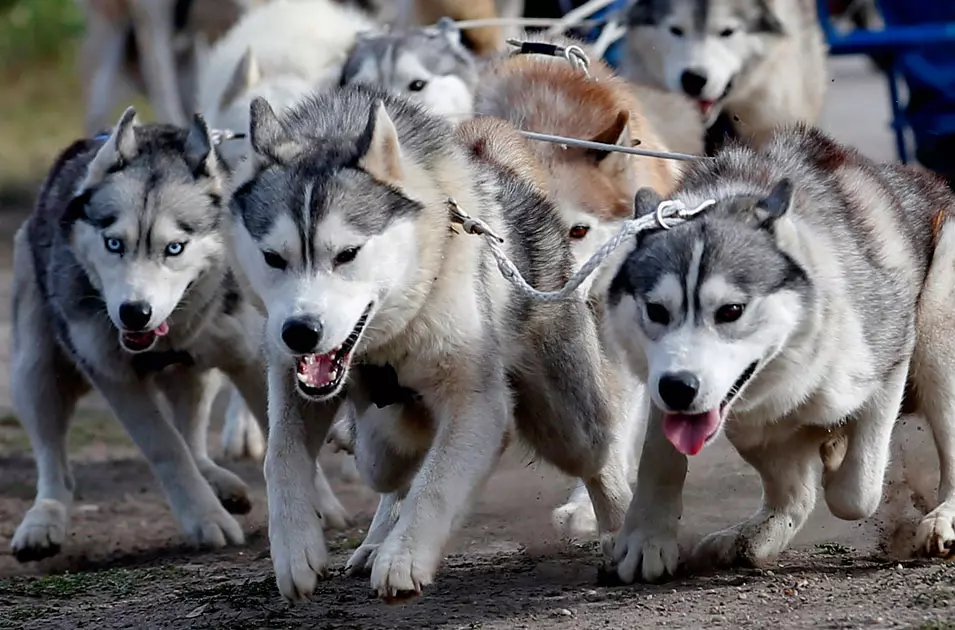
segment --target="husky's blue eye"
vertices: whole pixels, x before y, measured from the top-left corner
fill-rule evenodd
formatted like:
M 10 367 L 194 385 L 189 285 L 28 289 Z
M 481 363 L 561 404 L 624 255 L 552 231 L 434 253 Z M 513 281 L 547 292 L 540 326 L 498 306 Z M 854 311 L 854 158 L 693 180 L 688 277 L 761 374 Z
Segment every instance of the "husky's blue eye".
M 726 304 L 718 308 L 715 313 L 714 318 L 717 324 L 727 323 L 731 323 L 739 319 L 743 313 L 745 306 L 742 304 L 734 303 L 736 304 Z
M 165 251 L 165 255 L 173 257 L 180 255 L 184 250 L 185 246 L 185 242 L 171 242 L 166 246 Z
M 120 239 L 112 237 L 108 237 L 104 239 L 105 248 L 110 252 L 119 254 L 123 252 L 124 248 L 123 242 Z
M 670 321 L 670 316 L 666 307 L 661 304 L 648 302 L 646 305 L 646 311 L 648 319 L 653 322 L 662 325 L 667 325 Z
M 350 247 L 342 250 L 335 256 L 334 261 L 335 266 L 346 264 L 354 260 L 359 252 L 360 247 Z

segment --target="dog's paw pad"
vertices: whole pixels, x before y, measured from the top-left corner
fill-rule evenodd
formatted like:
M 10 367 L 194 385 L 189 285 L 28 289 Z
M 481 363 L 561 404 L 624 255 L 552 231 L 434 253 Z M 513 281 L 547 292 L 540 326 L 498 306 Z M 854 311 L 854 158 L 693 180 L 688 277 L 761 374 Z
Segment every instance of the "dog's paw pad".
M 680 553 L 676 538 L 672 536 L 654 535 L 638 530 L 623 532 L 617 537 L 613 553 L 617 568 L 618 578 L 627 585 L 638 579 L 652 583 L 660 581 L 675 574 L 678 566 Z
M 952 556 L 955 551 L 955 508 L 943 505 L 930 512 L 922 521 L 917 528 L 915 542 L 916 548 L 922 551 L 926 556 L 946 558 Z
M 310 599 L 320 580 L 326 578 L 328 559 L 321 522 L 317 514 L 312 511 L 301 510 L 292 518 L 286 519 L 284 523 L 270 524 L 270 544 L 277 585 L 282 596 L 288 601 L 300 601 Z
M 231 514 L 246 514 L 250 512 L 252 507 L 247 485 L 233 473 L 223 468 L 211 464 L 201 471 L 204 476 L 211 486 L 222 506 Z
M 14 534 L 11 544 L 12 551 L 17 560 L 22 563 L 41 560 L 56 555 L 60 552 L 65 541 L 68 525 L 68 510 L 64 504 L 54 500 L 44 499 L 38 501 L 27 513 Z
M 373 566 L 377 557 L 379 546 L 378 544 L 363 544 L 355 550 L 345 565 L 345 572 L 351 576 L 359 576 L 370 575 Z
M 385 602 L 400 603 L 421 594 L 424 588 L 433 582 L 433 562 L 416 554 L 404 544 L 392 545 L 385 543 L 378 551 L 377 557 L 373 563 L 371 574 L 371 586 Z
M 563 505 L 553 510 L 552 519 L 555 527 L 562 537 L 569 539 L 592 537 L 597 531 L 597 522 L 594 510 L 588 497 L 581 500 L 573 498 Z
M 242 545 L 245 541 L 243 532 L 239 524 L 222 506 L 217 504 L 214 509 L 210 509 L 198 517 L 186 516 L 181 519 L 182 528 L 194 547 L 217 549 L 232 545 Z

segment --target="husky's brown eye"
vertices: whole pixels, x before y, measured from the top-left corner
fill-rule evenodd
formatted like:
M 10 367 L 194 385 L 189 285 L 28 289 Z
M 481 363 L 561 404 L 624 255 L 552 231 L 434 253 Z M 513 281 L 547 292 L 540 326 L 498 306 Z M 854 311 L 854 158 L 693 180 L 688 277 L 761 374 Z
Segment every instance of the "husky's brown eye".
M 589 226 L 579 224 L 571 227 L 569 233 L 569 237 L 574 240 L 579 240 L 585 238 L 589 231 Z
M 734 322 L 740 318 L 743 313 L 745 308 L 743 304 L 727 304 L 718 308 L 715 313 L 715 320 L 718 324 Z
M 340 251 L 334 258 L 334 262 L 335 266 L 346 264 L 354 260 L 359 252 L 360 247 L 350 247 Z
M 284 270 L 287 266 L 287 261 L 281 256 L 275 252 L 271 251 L 263 251 L 263 256 L 266 264 L 273 268 L 280 270 Z
M 410 82 L 408 89 L 413 92 L 417 92 L 423 90 L 427 83 L 423 80 L 417 79 Z
M 671 34 L 677 37 L 681 37 L 684 35 L 684 31 L 681 27 L 675 26 L 671 26 L 669 30 Z
M 653 322 L 662 325 L 667 325 L 670 321 L 670 316 L 666 307 L 658 303 L 648 303 L 646 305 L 646 311 L 648 319 Z

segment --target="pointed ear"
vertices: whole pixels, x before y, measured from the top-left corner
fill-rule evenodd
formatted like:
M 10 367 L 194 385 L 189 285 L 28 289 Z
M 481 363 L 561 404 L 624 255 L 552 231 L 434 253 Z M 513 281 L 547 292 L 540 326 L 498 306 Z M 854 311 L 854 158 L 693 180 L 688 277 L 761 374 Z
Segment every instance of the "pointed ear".
M 215 179 L 219 178 L 219 165 L 211 133 L 202 114 L 195 113 L 185 143 L 185 159 L 195 177 L 209 177 Z
M 636 193 L 634 201 L 634 219 L 638 219 L 656 212 L 658 206 L 663 200 L 661 196 L 652 188 L 648 187 L 643 187 Z
M 758 6 L 759 14 L 752 29 L 759 33 L 764 33 L 783 36 L 786 32 L 785 28 L 773 9 L 766 0 L 758 0 Z
M 626 192 L 627 199 L 636 192 L 637 184 L 633 166 L 633 156 L 620 152 L 593 149 L 588 151 L 589 155 L 596 160 L 599 170 L 611 180 L 615 189 Z M 621 110 L 612 124 L 596 135 L 591 141 L 626 147 L 632 146 L 629 127 L 630 117 L 629 111 Z
M 397 131 L 381 100 L 377 100 L 372 106 L 367 127 L 365 133 L 370 139 L 367 151 L 359 161 L 359 166 L 376 179 L 383 182 L 397 184 L 403 179 L 402 155 Z
M 261 97 L 257 97 L 250 103 L 250 127 L 249 131 L 251 147 L 255 154 L 279 162 L 285 162 L 293 159 L 301 152 L 302 147 L 292 139 L 267 100 Z
M 758 218 L 762 227 L 770 227 L 775 221 L 784 216 L 791 206 L 793 201 L 794 189 L 792 182 L 788 178 L 784 178 L 777 183 L 767 197 L 761 200 L 756 204 L 755 209 Z
M 81 182 L 76 192 L 77 195 L 99 184 L 111 172 L 121 169 L 139 153 L 135 133 L 135 127 L 137 123 L 135 107 L 130 106 L 124 112 L 108 138 L 88 166 L 86 176 Z
M 448 17 L 444 16 L 439 19 L 435 25 L 436 34 L 440 35 L 449 41 L 454 46 L 458 46 L 462 45 L 461 38 L 461 33 L 460 29 L 455 22 Z
M 257 59 L 251 47 L 248 47 L 234 69 L 233 74 L 219 101 L 219 108 L 224 109 L 242 95 L 246 93 L 262 79 Z

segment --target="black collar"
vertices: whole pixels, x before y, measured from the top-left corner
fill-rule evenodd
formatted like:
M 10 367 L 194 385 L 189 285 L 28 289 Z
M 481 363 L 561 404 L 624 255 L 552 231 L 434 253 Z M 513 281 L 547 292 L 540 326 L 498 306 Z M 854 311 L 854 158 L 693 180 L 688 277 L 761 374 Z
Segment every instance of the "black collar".
M 132 358 L 132 366 L 134 370 L 140 378 L 144 377 L 148 375 L 160 372 L 173 365 L 178 365 L 191 366 L 195 365 L 194 359 L 188 352 L 177 350 L 166 350 L 164 351 L 149 351 L 136 354 Z

